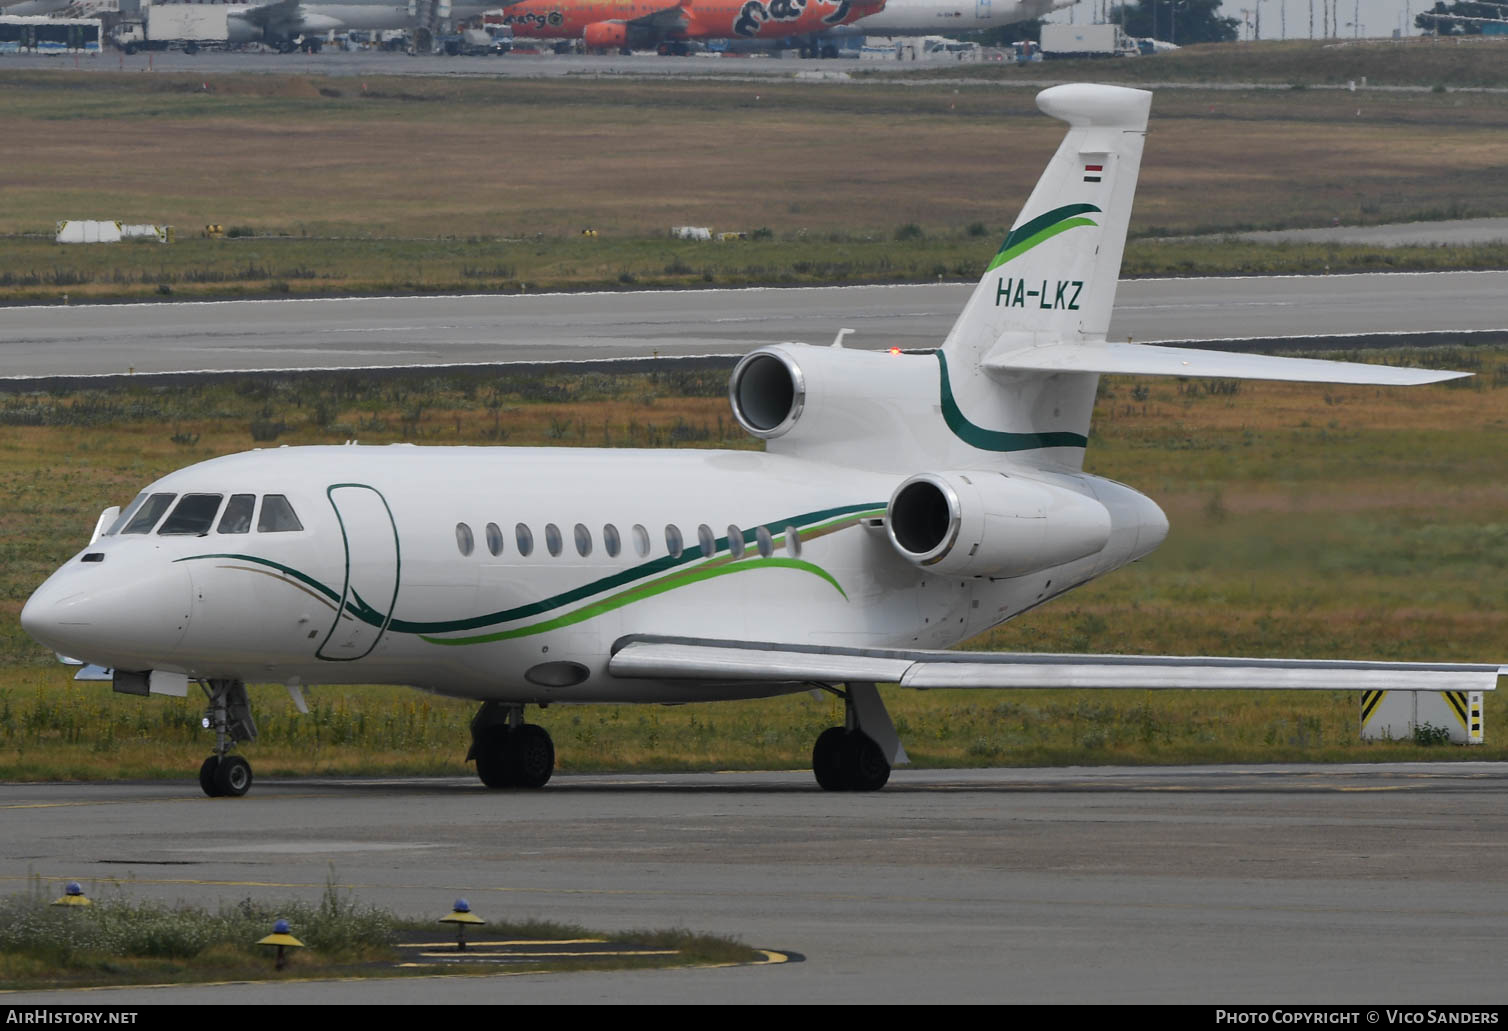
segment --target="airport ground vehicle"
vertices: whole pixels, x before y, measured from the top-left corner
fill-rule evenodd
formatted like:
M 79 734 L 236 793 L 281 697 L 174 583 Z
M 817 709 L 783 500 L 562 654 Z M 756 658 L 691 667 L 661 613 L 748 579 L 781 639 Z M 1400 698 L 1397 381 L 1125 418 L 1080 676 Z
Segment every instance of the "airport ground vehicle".
M 1041 27 L 1040 49 L 1044 59 L 1134 57 L 1140 52 L 1136 42 L 1126 35 L 1119 25 L 1107 23 L 1094 25 L 1046 24 Z
M 0 53 L 81 54 L 98 54 L 101 46 L 101 21 L 97 19 L 67 19 L 42 16 L 0 16 Z

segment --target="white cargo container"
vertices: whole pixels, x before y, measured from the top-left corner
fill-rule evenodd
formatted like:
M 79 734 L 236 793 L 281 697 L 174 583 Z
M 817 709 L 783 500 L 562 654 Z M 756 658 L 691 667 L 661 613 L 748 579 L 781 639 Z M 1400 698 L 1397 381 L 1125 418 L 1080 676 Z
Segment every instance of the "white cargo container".
M 146 10 L 146 36 L 148 40 L 157 43 L 181 41 L 199 44 L 214 43 L 225 44 L 228 40 L 228 6 L 216 4 L 165 3 L 150 5 Z
M 1040 48 L 1044 59 L 1133 56 L 1139 52 L 1136 45 L 1116 24 L 1082 25 L 1060 24 L 1044 24 L 1041 29 Z

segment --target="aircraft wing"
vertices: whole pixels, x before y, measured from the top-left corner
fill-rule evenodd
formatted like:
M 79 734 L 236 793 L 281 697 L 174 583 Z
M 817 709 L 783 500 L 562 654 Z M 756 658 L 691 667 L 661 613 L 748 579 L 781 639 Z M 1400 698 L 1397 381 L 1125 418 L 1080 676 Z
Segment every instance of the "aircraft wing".
M 634 635 L 616 641 L 608 669 L 615 676 L 637 678 L 785 682 L 884 682 L 917 689 L 1087 689 L 1374 690 L 1493 691 L 1501 678 L 1508 677 L 1508 665 L 1486 664 L 1198 657 L 1007 653 L 877 649 Z
M 684 30 L 689 22 L 681 2 L 672 2 L 663 7 L 646 14 L 625 21 L 627 25 L 661 34 Z

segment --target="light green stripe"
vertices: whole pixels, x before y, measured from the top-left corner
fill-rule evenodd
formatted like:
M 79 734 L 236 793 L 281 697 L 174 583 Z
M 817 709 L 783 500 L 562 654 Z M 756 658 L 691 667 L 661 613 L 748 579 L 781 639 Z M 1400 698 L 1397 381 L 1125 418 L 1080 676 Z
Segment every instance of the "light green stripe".
M 1098 226 L 1091 219 L 1080 217 L 1066 219 L 1042 230 L 1027 239 L 999 252 L 986 271 L 991 271 L 1027 251 L 1069 229 L 1084 226 Z
M 546 622 L 494 633 L 463 638 L 440 638 L 421 635 L 421 639 L 437 645 L 470 645 L 518 638 L 545 632 L 584 621 L 613 610 L 683 586 L 730 574 L 765 568 L 788 568 L 810 573 L 828 581 L 847 601 L 847 596 L 834 577 L 822 568 L 803 560 L 787 558 L 755 558 L 735 561 L 715 560 L 690 570 L 653 581 L 638 588 L 611 596 Z

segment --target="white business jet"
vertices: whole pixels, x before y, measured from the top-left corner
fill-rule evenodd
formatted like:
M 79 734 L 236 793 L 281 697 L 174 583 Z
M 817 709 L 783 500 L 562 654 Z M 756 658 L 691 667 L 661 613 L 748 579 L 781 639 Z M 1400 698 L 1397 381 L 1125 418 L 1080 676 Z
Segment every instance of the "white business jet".
M 767 444 L 765 452 L 339 445 L 258 450 L 199 463 L 153 482 L 124 510 L 103 512 L 94 540 L 34 593 L 20 616 L 26 631 L 61 654 L 110 670 L 116 691 L 186 695 L 189 680 L 200 682 L 217 746 L 200 771 L 208 795 L 244 795 L 252 770 L 232 748 L 257 736 L 244 683 L 314 684 L 393 683 L 480 701 L 469 754 L 486 786 L 540 788 L 552 775 L 555 748 L 544 729 L 523 720 L 525 706 L 569 702 L 705 702 L 825 689 L 845 699 L 846 724 L 823 731 L 813 747 L 814 775 L 823 789 L 878 790 L 905 756 L 875 682 L 914 688 L 1204 688 L 1485 690 L 1496 686 L 1497 665 L 941 652 L 951 646 L 1153 551 L 1169 528 L 1160 507 L 1132 488 L 1081 471 L 1099 374 L 1118 373 L 1402 385 L 1452 379 L 1457 373 L 1116 343 L 1106 338 L 1152 95 L 1105 85 L 1061 85 L 1038 94 L 1040 109 L 1071 127 L 1024 209 L 939 351 L 901 354 L 789 343 L 759 348 L 736 363 L 729 392 L 738 423 Z

